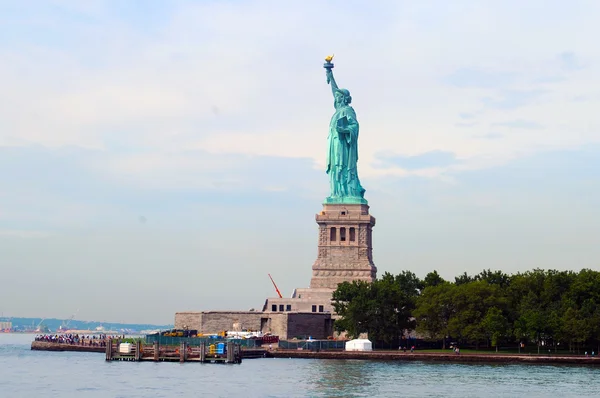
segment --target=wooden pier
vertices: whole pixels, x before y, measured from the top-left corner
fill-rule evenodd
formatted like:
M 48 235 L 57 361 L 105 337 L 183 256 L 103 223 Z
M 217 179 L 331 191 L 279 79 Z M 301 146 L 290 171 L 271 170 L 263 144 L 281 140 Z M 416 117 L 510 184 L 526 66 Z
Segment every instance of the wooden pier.
M 158 342 L 151 344 L 144 344 L 140 341 L 133 343 L 126 343 L 122 344 L 117 339 L 108 344 L 106 346 L 106 361 L 123 361 L 188 362 L 219 363 L 240 364 L 242 361 L 242 350 L 240 345 L 232 342 L 208 344 L 205 341 L 198 346 L 190 346 L 183 341 L 179 346 L 160 346 Z

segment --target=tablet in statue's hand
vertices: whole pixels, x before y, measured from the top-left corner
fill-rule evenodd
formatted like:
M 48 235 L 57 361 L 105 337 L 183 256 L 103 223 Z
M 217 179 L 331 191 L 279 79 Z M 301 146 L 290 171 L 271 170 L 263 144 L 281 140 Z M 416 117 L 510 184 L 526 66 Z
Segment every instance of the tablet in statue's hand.
M 348 120 L 346 116 L 344 116 L 337 120 L 337 127 L 338 131 L 341 130 L 345 130 L 348 126 Z

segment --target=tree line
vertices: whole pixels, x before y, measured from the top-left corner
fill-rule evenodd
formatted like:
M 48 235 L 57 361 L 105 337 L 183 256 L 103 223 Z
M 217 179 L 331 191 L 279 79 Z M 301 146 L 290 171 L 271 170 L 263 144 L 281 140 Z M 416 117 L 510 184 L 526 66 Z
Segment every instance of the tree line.
M 580 272 L 535 269 L 527 272 L 509 275 L 499 271 L 485 270 L 476 275 L 461 274 L 452 281 L 446 281 L 435 271 L 429 273 L 423 280 L 410 271 L 404 271 L 397 275 L 386 273 L 380 278 L 371 283 L 362 281 L 344 282 L 333 292 L 332 302 L 336 312 L 340 317 L 335 323 L 335 330 L 346 332 L 352 338 L 366 332 L 376 346 L 397 346 L 409 332 L 415 331 L 420 338 L 436 342 L 444 349 L 450 341 L 479 348 L 483 345 L 496 347 L 505 345 L 513 347 L 534 344 L 545 349 L 576 351 L 584 347 L 600 347 L 600 272 L 584 268 Z

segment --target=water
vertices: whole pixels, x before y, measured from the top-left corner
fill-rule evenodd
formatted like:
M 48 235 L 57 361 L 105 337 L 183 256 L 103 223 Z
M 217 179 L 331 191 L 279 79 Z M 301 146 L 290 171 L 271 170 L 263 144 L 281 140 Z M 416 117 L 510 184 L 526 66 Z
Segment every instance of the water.
M 63 398 L 86 397 L 110 398 L 163 397 L 373 397 L 543 397 L 558 396 L 562 398 L 600 396 L 600 368 L 567 366 L 531 365 L 471 365 L 406 362 L 386 362 L 347 360 L 247 359 L 240 365 L 202 364 L 195 363 L 105 362 L 103 353 L 67 353 L 30 351 L 30 344 L 34 335 L 0 334 L 0 397 L 59 397 Z

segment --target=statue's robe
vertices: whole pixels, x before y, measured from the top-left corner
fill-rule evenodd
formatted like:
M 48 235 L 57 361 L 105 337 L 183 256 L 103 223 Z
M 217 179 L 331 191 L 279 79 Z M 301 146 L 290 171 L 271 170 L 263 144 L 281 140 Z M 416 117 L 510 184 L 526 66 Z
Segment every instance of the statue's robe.
M 343 105 L 337 107 L 335 112 L 330 122 L 328 140 L 329 147 L 327 159 L 327 172 L 330 176 L 331 188 L 331 197 L 342 197 L 363 198 L 365 190 L 361 186 L 358 176 L 357 168 L 358 154 L 358 144 L 359 126 L 354 109 L 348 105 Z

